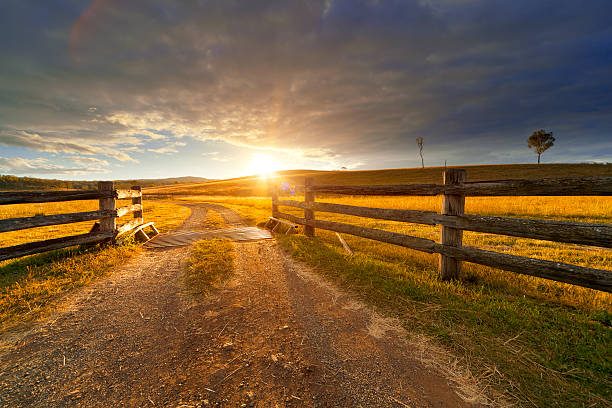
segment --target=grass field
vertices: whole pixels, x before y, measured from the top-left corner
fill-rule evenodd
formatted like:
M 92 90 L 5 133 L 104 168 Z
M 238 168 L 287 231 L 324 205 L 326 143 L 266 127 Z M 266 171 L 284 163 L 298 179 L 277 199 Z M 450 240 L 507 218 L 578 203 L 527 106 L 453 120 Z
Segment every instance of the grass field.
M 391 315 L 398 316 L 412 332 L 423 333 L 446 347 L 481 380 L 483 387 L 495 387 L 510 399 L 526 406 L 606 406 L 610 401 L 612 359 L 609 351 L 612 347 L 612 296 L 602 292 L 466 263 L 463 282 L 442 282 L 437 279 L 437 256 L 347 235 L 343 236 L 357 255 L 348 258 L 334 233 L 318 230 L 314 240 L 301 236 L 280 236 L 280 245 L 296 258 L 308 263 L 322 274 Z M 606 223 L 612 222 L 612 197 L 574 197 L 530 198 L 467 198 L 466 212 L 490 215 Z M 496 251 L 612 270 L 612 254 L 610 250 L 477 233 L 465 232 L 464 244 Z M 271 213 L 270 199 L 266 197 L 251 198 L 191 196 L 182 200 L 216 202 L 236 210 L 251 224 L 263 223 Z M 439 209 L 440 198 L 345 197 L 325 199 L 321 201 L 386 208 Z M 420 236 L 438 241 L 438 228 L 317 212 L 317 218 L 350 223 Z M 301 210 L 282 207 L 282 211 L 302 215 Z
M 429 167 L 424 169 L 419 168 L 359 171 L 323 171 L 301 170 L 282 171 L 269 180 L 254 176 L 201 183 L 188 183 L 147 188 L 143 189 L 143 194 L 168 197 L 186 195 L 256 196 L 264 196 L 268 194 L 268 183 L 280 184 L 286 182 L 292 185 L 301 186 L 305 176 L 313 177 L 315 184 L 337 185 L 396 184 L 427 183 L 441 184 L 443 167 Z M 538 165 L 527 164 L 523 165 L 496 165 L 462 166 L 467 172 L 467 181 L 478 181 L 508 179 L 557 177 L 612 176 L 612 164 L 544 164 Z
M 461 282 L 440 282 L 437 277 L 437 256 L 360 238 L 343 235 L 356 256 L 346 256 L 334 233 L 318 230 L 316 238 L 310 239 L 300 235 L 279 237 L 279 245 L 297 259 L 307 263 L 320 273 L 387 314 L 398 317 L 410 332 L 440 344 L 477 378 L 484 391 L 494 389 L 506 400 L 522 406 L 586 407 L 612 405 L 612 294 L 466 263 Z M 442 168 L 352 172 L 289 171 L 269 180 L 253 177 L 214 182 L 173 185 L 145 190 L 145 194 L 185 201 L 219 203 L 237 211 L 252 225 L 263 223 L 271 213 L 270 197 L 265 196 L 269 185 L 284 182 L 300 186 L 305 175 L 314 176 L 317 184 L 386 184 L 441 183 Z M 38 289 L 22 289 L 22 281 L 30 288 L 41 287 L 41 305 L 74 286 L 85 284 L 89 278 L 81 272 L 91 270 L 97 276 L 136 251 L 131 248 L 107 249 L 91 253 L 80 253 L 68 258 L 69 252 L 36 256 L 0 264 L 0 287 L 4 292 L 0 307 L 0 316 L 36 314 L 38 304 L 29 293 Z M 612 197 L 491 197 L 466 199 L 466 214 L 612 224 Z M 464 232 L 464 245 L 506 253 L 612 270 L 612 250 L 479 233 Z M 467 166 L 468 181 L 518 178 L 612 176 L 612 165 L 558 165 Z M 440 211 L 441 197 L 350 197 L 316 197 L 320 201 L 371 207 Z M 317 218 L 398 232 L 439 241 L 439 227 L 393 222 L 318 212 Z M 229 253 L 227 248 L 201 244 L 192 263 L 192 273 L 185 274 L 191 286 L 201 292 L 215 284 L 202 271 L 212 262 L 226 271 L 217 253 Z M 183 207 L 151 202 L 145 199 L 145 220 L 155 220 L 157 225 L 179 223 L 185 216 Z M 0 217 L 48 214 L 64 211 L 51 205 L 8 207 L 10 213 L 0 213 Z M 52 226 L 31 235 L 18 232 L 0 235 L 1 246 L 58 233 Z M 223 226 L 217 212 L 210 212 L 205 222 L 208 228 Z M 282 207 L 282 211 L 301 216 L 302 210 Z M 92 209 L 84 202 L 72 212 Z M 303 193 L 281 198 L 302 200 Z M 72 234 L 87 226 L 74 224 Z M 55 280 L 62 289 L 54 293 Z
M 139 251 L 139 246 L 128 245 L 123 247 L 95 247 L 89 250 L 72 248 L 0 262 L 0 332 L 29 322 L 46 314 L 52 310 L 53 301 L 75 288 L 82 286 L 107 273 L 113 268 L 127 261 Z M 35 241 L 84 233 L 90 230 L 94 222 L 90 221 L 9 232 L 0 234 L 0 246 L 5 247 Z M 0 206 L 0 219 L 96 210 L 98 206 L 98 201 L 74 201 L 74 202 L 13 205 Z M 173 204 L 144 201 L 144 220 L 153 221 L 161 232 L 170 230 L 179 225 L 190 213 L 189 208 Z M 119 224 L 128 221 L 132 215 L 130 214 L 118 220 Z M 117 205 L 125 205 L 119 201 Z
M 343 235 L 356 256 L 347 257 L 334 233 L 317 230 L 317 238 L 309 239 L 301 235 L 279 237 L 279 244 L 297 259 L 308 263 L 319 272 L 390 315 L 399 317 L 410 332 L 424 335 L 442 345 L 478 378 L 483 388 L 494 388 L 508 400 L 522 406 L 610 406 L 612 385 L 612 295 L 593 290 L 467 263 L 464 264 L 464 276 L 462 282 L 442 282 L 437 279 L 437 256 L 360 238 Z M 466 198 L 466 213 L 510 217 L 612 224 L 612 197 L 501 197 L 473 198 Z M 479 233 L 464 232 L 464 244 L 494 251 L 612 270 L 612 250 Z M 192 185 L 186 189 L 190 194 L 174 197 L 182 200 L 215 202 L 236 210 L 251 224 L 261 224 L 271 213 L 270 197 L 219 196 L 223 191 L 218 183 L 213 195 L 197 195 L 198 191 L 211 191 L 206 187 Z M 371 207 L 440 211 L 441 197 L 371 197 L 316 197 L 320 201 Z M 317 218 L 404 233 L 439 241 L 439 227 L 416 225 L 317 212 Z M 393 171 L 351 174 L 319 175 L 327 184 L 377 184 L 434 182 L 432 174 L 442 172 L 438 169 L 421 178 L 398 177 Z M 499 166 L 493 171 L 481 168 L 468 168 L 468 179 L 479 171 L 482 179 L 502 179 L 540 176 L 534 166 Z M 585 175 L 610 176 L 611 166 L 576 165 L 567 167 L 550 165 L 546 171 L 548 177 L 573 177 Z M 303 216 L 302 210 L 281 206 L 281 211 Z M 246 186 L 245 179 L 227 182 L 233 192 L 239 182 Z M 302 200 L 302 193 L 280 198 Z M 249 183 L 264 183 L 258 179 L 250 179 Z

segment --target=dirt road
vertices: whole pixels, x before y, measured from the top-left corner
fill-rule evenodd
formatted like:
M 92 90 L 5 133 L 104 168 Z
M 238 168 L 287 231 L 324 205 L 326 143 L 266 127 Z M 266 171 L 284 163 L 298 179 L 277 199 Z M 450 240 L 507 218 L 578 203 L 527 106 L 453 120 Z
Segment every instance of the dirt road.
M 236 244 L 236 273 L 222 288 L 206 298 L 193 298 L 183 287 L 180 270 L 190 248 L 179 248 L 144 252 L 106 278 L 67 298 L 64 311 L 19 337 L 4 338 L 0 355 L 0 406 L 74 407 L 199 407 L 204 406 L 237 407 L 452 407 L 469 406 L 443 376 L 417 360 L 415 348 L 404 341 L 404 334 L 391 319 L 384 319 L 324 281 L 306 267 L 297 263 L 279 250 L 273 240 Z M 241 225 L 240 216 L 220 206 L 192 205 L 192 214 L 180 229 L 187 231 L 199 228 L 208 208 L 220 211 L 229 225 Z

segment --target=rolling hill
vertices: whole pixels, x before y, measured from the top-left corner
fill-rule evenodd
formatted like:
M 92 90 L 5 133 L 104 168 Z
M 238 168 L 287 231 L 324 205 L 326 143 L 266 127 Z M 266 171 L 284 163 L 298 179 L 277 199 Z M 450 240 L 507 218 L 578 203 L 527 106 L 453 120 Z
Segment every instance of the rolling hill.
M 313 177 L 316 184 L 339 185 L 370 185 L 428 183 L 441 184 L 444 167 L 429 167 L 424 169 L 420 168 L 413 168 L 355 171 L 333 171 L 299 170 L 280 171 L 268 178 L 257 176 L 252 176 L 204 182 L 179 184 L 154 187 L 144 189 L 144 195 L 211 195 L 246 196 L 262 196 L 267 195 L 268 183 L 278 184 L 286 182 L 293 186 L 299 186 L 303 184 L 304 177 Z M 560 177 L 612 176 L 612 164 L 513 164 L 509 165 L 492 165 L 458 166 L 467 170 L 468 181 L 478 181 L 508 179 Z
M 97 188 L 97 181 L 77 181 L 24 177 L 20 177 L 9 175 L 0 175 L 0 191 L 31 190 L 85 190 Z M 158 179 L 144 179 L 122 180 L 116 180 L 115 182 L 118 188 L 128 188 L 134 185 L 139 185 L 145 187 L 157 186 L 181 183 L 207 182 L 211 180 L 203 178 L 187 176 L 185 177 L 178 177 Z

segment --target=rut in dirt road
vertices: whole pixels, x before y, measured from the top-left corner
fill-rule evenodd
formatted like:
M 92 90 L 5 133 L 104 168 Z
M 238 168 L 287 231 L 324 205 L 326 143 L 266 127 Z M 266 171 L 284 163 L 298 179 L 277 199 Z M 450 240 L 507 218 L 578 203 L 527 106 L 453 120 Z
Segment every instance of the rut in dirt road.
M 417 361 L 414 349 L 405 343 L 401 330 L 390 320 L 381 318 L 280 251 L 273 240 L 235 244 L 236 274 L 218 290 L 206 298 L 195 298 L 189 295 L 181 280 L 181 266 L 189 252 L 189 247 L 144 252 L 110 275 L 69 298 L 65 310 L 14 341 L 6 338 L 0 356 L 0 406 L 97 407 L 141 407 L 145 406 L 182 407 L 218 406 L 223 407 L 452 407 L 469 406 L 441 374 Z M 208 209 L 219 211 L 230 226 L 244 225 L 237 213 L 217 205 L 193 204 L 192 214 L 180 229 L 186 231 L 199 229 Z

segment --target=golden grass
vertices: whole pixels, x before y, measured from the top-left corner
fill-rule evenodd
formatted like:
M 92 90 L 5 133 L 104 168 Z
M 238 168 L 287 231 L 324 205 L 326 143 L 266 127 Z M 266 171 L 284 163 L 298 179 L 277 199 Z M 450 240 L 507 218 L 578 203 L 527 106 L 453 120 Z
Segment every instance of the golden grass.
M 249 196 L 260 196 L 267 195 L 268 183 L 278 185 L 282 182 L 286 182 L 292 185 L 303 186 L 304 177 L 313 177 L 315 184 L 338 185 L 372 185 L 430 183 L 441 184 L 443 167 L 429 167 L 424 169 L 418 168 L 358 171 L 329 171 L 301 170 L 281 171 L 268 179 L 254 176 L 200 183 L 188 183 L 147 188 L 143 189 L 143 194 L 171 197 L 185 195 Z M 494 165 L 460 166 L 467 170 L 467 181 L 482 181 L 489 180 L 557 177 L 612 176 L 612 164 L 605 165 L 601 164 L 522 164 L 518 165 Z
M 44 315 L 51 311 L 55 300 L 74 289 L 80 287 L 109 272 L 113 268 L 122 264 L 139 252 L 139 247 L 133 245 L 124 247 L 95 247 L 87 250 L 75 248 L 66 249 L 0 262 L 0 332 L 25 323 Z M 9 232 L 0 234 L 0 246 L 10 246 L 40 240 L 89 232 L 94 221 L 82 223 L 68 224 Z M 12 218 L 72 212 L 89 211 L 97 209 L 98 201 L 76 201 L 74 202 L 0 206 L 0 218 Z M 154 222 L 160 231 L 167 231 L 179 226 L 190 213 L 188 208 L 175 204 L 144 201 L 144 220 Z M 132 215 L 120 218 L 119 223 L 128 221 Z
M 187 286 L 196 294 L 206 294 L 213 290 L 217 284 L 228 278 L 233 273 L 234 249 L 233 244 L 230 240 L 224 239 L 208 240 L 200 241 L 193 246 L 191 253 L 186 263 L 184 271 L 184 279 Z
M 612 313 L 612 295 L 602 292 L 468 263 L 464 264 L 464 279 L 460 282 L 443 282 L 437 279 L 437 256 L 365 239 L 343 235 L 356 254 L 348 258 L 334 233 L 317 229 L 315 240 L 301 236 L 279 236 L 280 245 L 297 259 L 309 263 L 313 268 L 361 298 L 399 318 L 412 333 L 423 334 L 446 348 L 481 381 L 482 387 L 494 387 L 508 399 L 522 406 L 608 406 L 612 387 L 609 375 L 612 364 L 609 351 L 612 344 L 610 333 Z M 497 198 L 466 198 L 466 212 L 486 215 L 585 222 L 609 223 L 612 219 L 612 197 L 501 197 Z M 464 244 L 490 250 L 612 270 L 612 250 L 479 233 L 465 232 Z M 387 208 L 403 208 L 439 211 L 442 199 L 433 197 L 328 197 L 317 200 L 354 205 Z M 262 224 L 271 214 L 271 202 L 269 197 L 248 197 L 188 196 L 181 200 L 215 202 L 236 210 L 251 224 Z M 318 212 L 316 218 L 362 225 L 439 240 L 439 228 Z M 281 206 L 282 211 L 302 216 L 302 210 Z
M 600 223 L 610 223 L 612 219 L 612 197 L 499 197 L 475 198 L 467 197 L 466 202 L 466 213 L 485 215 Z M 465 279 L 487 285 L 518 295 L 525 294 L 547 300 L 590 309 L 601 309 L 612 310 L 612 295 L 599 291 L 494 269 L 489 267 L 467 263 L 465 267 Z M 612 251 L 608 249 L 568 244 L 465 231 L 464 244 L 488 250 L 561 262 L 602 269 L 612 270 Z M 412 262 L 416 264 L 429 267 L 437 264 L 437 256 L 347 235 L 345 239 L 354 250 L 368 254 L 373 257 L 400 263 Z M 364 197 L 319 198 L 318 201 L 382 208 L 412 209 L 439 211 L 442 197 L 384 197 L 370 196 Z M 316 212 L 317 218 L 360 225 L 402 233 L 439 241 L 439 227 L 369 219 L 338 214 Z M 204 201 L 220 203 L 236 210 L 251 224 L 263 223 L 271 213 L 271 203 L 268 197 L 231 197 L 189 196 L 180 199 L 191 201 Z M 317 235 L 332 245 L 339 245 L 334 233 L 317 229 Z M 281 207 L 281 211 L 301 216 L 302 210 L 289 207 Z M 302 199 L 288 196 L 280 199 Z
M 48 239 L 86 233 L 90 231 L 95 221 L 83 222 L 50 226 L 0 233 L 0 247 L 11 246 Z M 68 202 L 9 205 L 0 206 L 0 219 L 29 217 L 37 215 L 49 215 L 76 212 L 93 211 L 98 209 L 98 200 L 84 200 Z M 144 200 L 144 221 L 153 221 L 161 233 L 179 226 L 190 213 L 188 208 L 174 204 Z M 118 219 L 116 224 L 120 225 L 131 220 L 134 216 L 130 213 Z M 121 200 L 117 202 L 117 207 L 131 204 L 130 200 Z
M 218 229 L 225 228 L 226 224 L 221 214 L 216 211 L 208 209 L 205 218 L 203 225 L 206 229 Z

